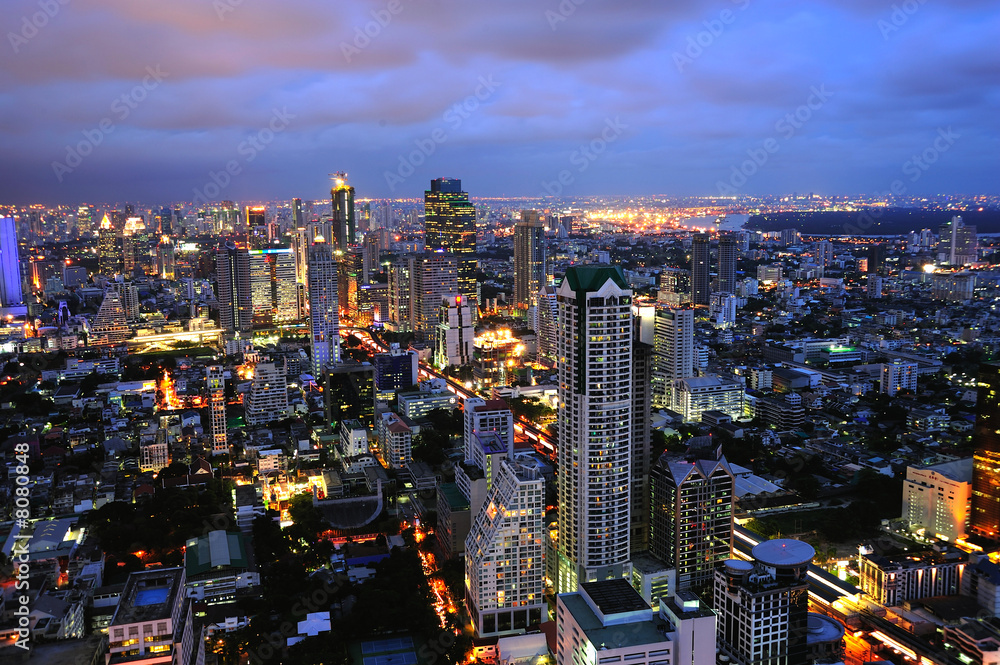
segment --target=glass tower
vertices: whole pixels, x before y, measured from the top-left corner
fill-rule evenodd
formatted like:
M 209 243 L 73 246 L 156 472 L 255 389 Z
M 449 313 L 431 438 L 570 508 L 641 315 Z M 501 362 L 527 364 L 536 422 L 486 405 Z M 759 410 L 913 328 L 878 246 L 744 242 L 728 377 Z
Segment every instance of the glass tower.
M 454 253 L 458 259 L 458 291 L 466 298 L 476 298 L 476 215 L 467 193 L 462 191 L 460 179 L 439 178 L 431 181 L 431 189 L 425 192 L 425 244 L 428 251 L 444 251 Z

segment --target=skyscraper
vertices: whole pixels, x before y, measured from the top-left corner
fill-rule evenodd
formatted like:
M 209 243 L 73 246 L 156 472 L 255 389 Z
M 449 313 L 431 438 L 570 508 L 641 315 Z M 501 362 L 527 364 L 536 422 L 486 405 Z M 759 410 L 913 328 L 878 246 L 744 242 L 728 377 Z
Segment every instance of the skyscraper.
M 738 253 L 737 239 L 735 234 L 727 233 L 720 236 L 719 241 L 717 274 L 718 278 L 718 291 L 732 294 L 736 294 L 736 272 Z
M 173 243 L 168 235 L 163 235 L 156 249 L 157 255 L 157 273 L 160 278 L 166 280 L 173 280 L 175 277 L 175 253 Z
M 345 252 L 351 244 L 355 243 L 356 224 L 354 200 L 355 196 L 355 188 L 346 183 L 347 173 L 338 172 L 334 174 L 334 184 L 331 189 L 332 211 L 332 237 L 328 241 L 335 251 Z
M 632 552 L 639 552 L 648 549 L 650 504 L 649 475 L 651 460 L 651 427 L 652 365 L 654 334 L 654 306 L 635 306 L 633 311 L 632 370 L 632 430 L 631 497 L 630 546 Z
M 303 213 L 302 202 L 300 198 L 292 198 L 292 226 L 296 229 L 303 227 Z
M 652 369 L 652 405 L 657 408 L 672 408 L 672 399 L 674 380 L 694 376 L 694 310 L 690 308 L 674 308 L 659 304 L 655 311 Z
M 692 245 L 691 272 L 691 300 L 693 304 L 707 306 L 709 302 L 710 292 L 710 235 L 703 233 L 693 235 Z
M 630 552 L 630 494 L 632 403 L 632 356 L 631 291 L 620 267 L 587 265 L 570 267 L 556 290 L 558 300 L 559 408 L 557 414 L 559 470 L 558 481 L 559 520 L 558 524 L 556 593 L 576 591 L 581 582 L 627 577 L 631 575 Z
M 1000 363 L 983 363 L 979 367 L 975 426 L 973 432 L 973 441 L 975 445 L 973 468 L 971 512 L 969 520 L 971 533 L 992 541 L 1000 541 L 1000 433 Z
M 464 297 L 475 299 L 476 293 L 476 219 L 475 210 L 466 193 L 461 188 L 461 180 L 457 179 L 440 178 L 431 181 L 431 189 L 425 192 L 425 245 L 427 250 L 434 251 L 444 250 L 458 256 L 458 290 Z
M 0 218 L 0 307 L 7 307 L 24 303 L 18 242 L 15 221 L 12 217 Z
M 514 226 L 514 301 L 519 310 L 526 311 L 537 304 L 538 293 L 546 281 L 546 261 L 544 227 L 538 211 L 524 210 L 521 214 L 521 220 Z
M 247 425 L 254 426 L 282 419 L 287 416 L 289 407 L 287 382 L 284 371 L 280 370 L 274 363 L 260 363 L 254 369 L 254 374 L 250 389 L 245 398 L 245 418 Z
M 472 360 L 474 332 L 473 319 L 468 302 L 464 301 L 460 294 L 444 296 L 439 307 L 439 318 L 436 332 L 434 361 L 437 366 L 443 368 L 453 365 L 457 366 L 469 364 Z
M 251 270 L 249 252 L 244 248 L 238 248 L 234 242 L 229 240 L 216 251 L 216 274 L 220 315 L 220 327 L 229 332 L 246 332 L 252 329 L 253 307 L 251 285 Z
M 940 226 L 939 231 L 940 240 L 938 248 L 938 261 L 949 265 L 958 266 L 978 261 L 978 239 L 976 226 L 966 225 L 960 216 L 955 216 L 947 223 Z
M 484 507 L 477 515 L 466 540 L 466 601 L 477 635 L 481 637 L 522 631 L 530 625 L 541 623 L 545 614 L 543 532 L 545 527 L 544 480 L 536 470 L 522 467 L 511 460 L 503 460 Z
M 665 454 L 654 465 L 650 475 L 652 500 L 650 531 L 650 553 L 675 570 L 677 590 L 703 586 L 712 579 L 716 565 L 731 555 L 733 527 L 734 476 L 725 458 L 691 462 L 672 458 Z
M 107 215 L 105 213 L 98 231 L 98 243 L 99 273 L 109 277 L 122 272 L 122 251 L 121 240 Z
M 337 273 L 337 265 L 333 258 L 332 247 L 318 237 L 310 250 L 308 272 L 308 289 L 310 309 L 310 335 L 314 376 L 319 382 L 328 364 L 339 362 L 339 323 Z
M 298 320 L 298 311 L 295 257 L 293 249 L 289 248 L 248 249 L 250 273 L 251 302 L 254 321 L 265 324 L 281 323 Z
M 101 305 L 90 328 L 89 345 L 95 345 L 118 344 L 128 339 L 131 333 L 126 321 L 126 316 L 124 307 L 118 293 L 113 288 L 107 290 Z
M 206 371 L 208 398 L 210 409 L 210 419 L 212 442 L 212 454 L 224 454 L 229 452 L 227 433 L 224 368 L 218 365 L 208 366 Z

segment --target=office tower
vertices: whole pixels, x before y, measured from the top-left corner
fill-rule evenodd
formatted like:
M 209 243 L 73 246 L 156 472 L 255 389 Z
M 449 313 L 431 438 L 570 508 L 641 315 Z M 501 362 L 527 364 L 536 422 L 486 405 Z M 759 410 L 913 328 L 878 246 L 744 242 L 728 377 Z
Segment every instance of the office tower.
M 193 602 L 185 592 L 186 575 L 184 566 L 149 570 L 130 573 L 107 631 L 109 652 L 104 661 L 110 665 L 145 665 L 155 663 L 179 663 L 204 662 L 204 643 L 193 612 Z
M 557 289 L 559 326 L 559 409 L 557 413 L 559 470 L 558 483 L 559 521 L 557 577 L 554 584 L 558 593 L 576 590 L 579 583 L 630 576 L 630 499 L 632 384 L 631 366 L 632 356 L 631 291 L 620 267 L 590 265 L 570 267 Z
M 734 419 L 741 417 L 743 413 L 745 392 L 745 383 L 732 378 L 709 375 L 705 376 L 683 378 L 675 380 L 673 388 L 673 401 L 671 409 L 681 414 L 686 422 L 701 422 L 704 411 L 722 411 Z
M 94 208 L 85 204 L 78 207 L 76 218 L 77 233 L 82 237 L 88 236 L 92 231 L 93 225 Z
M 309 249 L 312 241 L 310 240 L 308 229 L 303 227 L 296 227 L 292 234 L 292 248 L 295 256 L 296 274 L 296 281 L 300 284 L 306 284 L 307 280 Z
M 825 267 L 829 267 L 832 265 L 833 257 L 833 244 L 829 241 L 824 240 L 814 243 L 814 257 L 817 263 Z
M 296 271 L 294 250 L 290 248 L 248 249 L 252 314 L 254 323 L 268 325 L 293 321 L 299 319 L 296 280 Z
M 696 305 L 708 305 L 710 292 L 710 235 L 703 233 L 698 233 L 693 236 L 691 253 L 691 302 Z
M 334 174 L 334 184 L 331 189 L 332 215 L 331 225 L 332 235 L 329 241 L 334 250 L 343 252 L 347 251 L 348 247 L 356 242 L 356 225 L 354 199 L 355 195 L 354 187 L 346 184 L 347 173 L 338 172 Z
M 396 259 L 389 268 L 388 285 L 389 316 L 385 323 L 388 329 L 397 332 L 413 332 L 413 323 L 414 309 L 411 301 L 412 285 L 412 262 L 409 256 L 396 257 Z
M 884 275 L 885 245 L 881 243 L 876 243 L 869 246 L 867 250 L 867 257 L 866 272 L 870 275 Z
M 694 310 L 690 308 L 674 308 L 657 304 L 654 317 L 653 357 L 652 362 L 652 405 L 658 409 L 672 408 L 674 383 L 677 379 L 694 376 Z
M 443 298 L 461 293 L 458 281 L 458 261 L 455 254 L 440 252 L 407 256 L 404 260 L 408 262 L 409 284 L 409 300 L 410 328 L 422 339 L 433 340 L 439 320 L 439 308 Z M 471 309 L 471 303 L 467 302 L 463 293 L 463 300 Z
M 973 459 L 965 458 L 926 466 L 907 466 L 903 491 L 902 517 L 911 533 L 922 536 L 932 536 L 951 542 L 964 537 L 968 534 L 969 509 L 972 495 Z
M 371 359 L 375 370 L 374 379 L 375 400 L 386 401 L 393 399 L 397 391 L 409 389 L 416 385 L 418 380 L 418 357 L 416 351 L 401 349 L 399 344 L 393 343 L 388 353 L 377 354 Z
M 801 235 L 799 231 L 793 228 L 794 229 L 784 229 L 780 231 L 780 240 L 782 245 L 788 246 L 798 244 L 801 240 Z
M 1000 363 L 982 363 L 979 368 L 975 426 L 973 432 L 973 442 L 975 446 L 972 485 L 972 500 L 970 518 L 970 530 L 973 534 L 994 542 L 1000 541 Z
M 338 270 L 338 302 L 341 312 L 341 316 L 348 322 L 355 322 L 358 316 L 359 310 L 358 295 L 360 287 L 363 281 L 364 259 L 363 251 L 358 248 L 350 248 L 337 256 Z
M 717 278 L 719 292 L 735 294 L 737 285 L 736 274 L 738 251 L 736 234 L 728 233 L 720 236 L 719 240 Z
M 474 333 L 472 312 L 467 301 L 460 295 L 449 295 L 442 299 L 439 309 L 434 362 L 440 368 L 471 364 Z
M 481 637 L 524 631 L 528 626 L 540 624 L 546 617 L 546 601 L 544 595 L 544 555 L 543 535 L 545 528 L 544 481 L 537 470 L 519 466 L 511 460 L 501 461 L 499 472 L 486 498 L 485 506 L 476 517 L 466 541 L 466 601 L 477 635 Z
M 513 457 L 514 439 L 514 419 L 508 403 L 502 399 L 488 400 L 473 397 L 467 399 L 463 406 L 464 428 L 463 432 L 464 452 L 464 459 L 479 468 L 486 476 L 488 486 L 492 484 L 492 478 L 497 469 L 490 467 L 490 461 L 483 453 L 484 448 L 476 443 L 486 441 L 495 441 L 496 447 L 508 457 Z M 489 452 L 492 446 L 486 446 L 485 451 Z
M 630 545 L 632 553 L 648 550 L 650 502 L 649 475 L 651 463 L 651 424 L 652 368 L 654 333 L 654 306 L 633 307 L 632 376 L 632 424 L 631 505 L 631 527 Z
M 715 570 L 714 607 L 718 615 L 718 648 L 735 662 L 757 665 L 805 665 L 809 662 L 807 645 L 808 595 L 807 569 L 815 554 L 813 547 L 804 542 L 788 539 L 773 539 L 759 544 L 752 549 L 753 563 L 730 558 Z
M 965 271 L 953 273 L 936 273 L 931 276 L 932 282 L 932 298 L 942 300 L 958 302 L 969 301 L 974 297 L 976 282 L 976 273 Z
M 521 220 L 514 225 L 514 298 L 516 307 L 523 312 L 537 305 L 537 295 L 546 282 L 546 261 L 544 225 L 537 211 L 525 210 L 521 212 Z
M 102 275 L 111 276 L 122 272 L 122 252 L 121 241 L 108 216 L 104 215 L 98 231 L 98 247 L 99 271 Z
M 730 556 L 733 534 L 734 476 L 724 456 L 717 460 L 699 460 L 692 462 L 672 458 L 664 453 L 652 468 L 650 482 L 651 486 L 650 553 L 675 571 L 676 589 L 699 588 L 712 579 L 716 565 Z
M 249 252 L 244 248 L 238 248 L 233 241 L 227 240 L 225 244 L 216 250 L 216 276 L 220 316 L 220 327 L 230 333 L 248 332 L 252 329 L 253 307 L 251 291 L 251 275 Z
M 723 292 L 710 294 L 709 318 L 714 328 L 729 328 L 734 326 L 737 318 L 738 304 L 738 298 L 733 293 Z
M 554 367 L 558 357 L 557 347 L 558 343 L 558 305 L 554 286 L 544 286 L 538 293 L 534 327 L 537 337 L 537 362 L 549 367 Z
M 302 202 L 301 198 L 292 198 L 292 228 L 297 229 L 304 227 Z
M 157 247 L 157 273 L 160 278 L 166 280 L 175 280 L 175 255 L 173 243 L 168 235 L 163 235 Z
M 338 304 L 337 265 L 333 258 L 331 246 L 320 239 L 310 249 L 308 272 L 308 293 L 310 308 L 311 347 L 312 353 L 312 372 L 317 381 L 321 379 L 328 365 L 339 362 L 339 317 Z
M 207 366 L 206 373 L 206 380 L 210 413 L 210 420 L 212 443 L 211 450 L 214 455 L 229 453 L 227 429 L 224 367 L 217 365 Z
M 0 219 L 0 307 L 8 307 L 24 303 L 19 248 L 14 218 L 8 217 Z
M 476 293 L 476 215 L 467 193 L 461 190 L 461 180 L 457 179 L 440 178 L 431 181 L 431 189 L 425 192 L 425 246 L 428 251 L 444 250 L 453 254 L 458 258 L 458 288 L 463 297 L 475 299 Z
M 168 207 L 162 207 L 157 214 L 155 220 L 156 224 L 157 234 L 169 236 L 173 233 L 173 211 Z
M 142 217 L 128 217 L 121 235 L 122 250 L 123 274 L 131 278 L 136 272 L 145 273 L 149 263 L 149 253 L 148 249 L 149 235 Z
M 249 231 L 259 227 L 266 227 L 267 221 L 266 206 L 246 206 L 244 219 L 246 226 Z
M 373 276 L 381 271 L 380 260 L 380 255 L 384 248 L 381 243 L 382 236 L 376 229 L 365 234 L 363 243 L 364 271 L 364 284 L 371 284 Z
M 938 261 L 949 265 L 958 266 L 976 262 L 978 258 L 978 242 L 976 226 L 966 225 L 960 216 L 954 216 L 951 221 L 939 227 L 940 242 L 938 249 Z
M 254 369 L 254 374 L 250 389 L 245 398 L 245 418 L 247 425 L 254 426 L 268 423 L 288 417 L 289 407 L 287 382 L 284 371 L 279 369 L 274 363 L 259 363 Z
M 106 291 L 101 305 L 90 328 L 89 345 L 104 345 L 121 343 L 130 337 L 130 330 L 126 322 L 126 317 L 124 307 L 118 293 L 112 288 Z
M 353 420 L 360 420 L 367 426 L 376 428 L 374 390 L 374 367 L 370 364 L 347 360 L 327 366 L 324 398 L 327 422 L 334 430 L 338 423 Z

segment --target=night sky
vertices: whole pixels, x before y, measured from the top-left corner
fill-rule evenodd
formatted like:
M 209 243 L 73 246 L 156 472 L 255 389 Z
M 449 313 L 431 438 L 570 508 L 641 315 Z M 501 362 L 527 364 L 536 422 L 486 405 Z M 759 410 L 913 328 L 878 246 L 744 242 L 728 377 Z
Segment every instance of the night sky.
M 327 196 L 329 171 L 347 171 L 359 197 L 420 197 L 432 177 L 459 177 L 473 196 L 668 194 L 874 194 L 900 180 L 907 194 L 1000 193 L 1000 14 L 995 0 L 832 0 L 828 2 L 648 0 L 374 0 L 2 0 L 0 18 L 4 33 L 0 94 L 0 204 L 191 200 L 196 197 L 239 200 Z

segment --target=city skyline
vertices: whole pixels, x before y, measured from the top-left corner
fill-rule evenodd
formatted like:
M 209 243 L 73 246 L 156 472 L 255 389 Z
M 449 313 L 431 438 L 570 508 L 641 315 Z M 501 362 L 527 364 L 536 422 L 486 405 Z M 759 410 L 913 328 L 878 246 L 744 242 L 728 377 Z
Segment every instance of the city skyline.
M 6 155 L 0 199 L 16 203 L 143 198 L 170 200 L 288 198 L 325 191 L 327 172 L 346 166 L 361 196 L 417 196 L 423 182 L 456 173 L 480 196 L 601 195 L 717 195 L 727 188 L 750 195 L 799 191 L 865 193 L 888 191 L 896 180 L 912 196 L 948 192 L 998 194 L 991 171 L 997 153 L 995 15 L 987 2 L 874 6 L 825 2 L 760 6 L 739 0 L 710 7 L 693 3 L 506 3 L 502 8 L 445 3 L 420 8 L 403 2 L 373 2 L 335 8 L 304 0 L 275 7 L 223 0 L 215 3 L 178 2 L 162 8 L 107 1 L 58 5 L 47 15 L 34 3 L 7 3 L 0 11 L 11 53 L 3 62 Z M 74 104 L 51 103 L 62 96 Z

